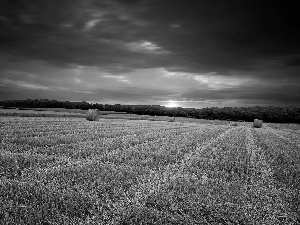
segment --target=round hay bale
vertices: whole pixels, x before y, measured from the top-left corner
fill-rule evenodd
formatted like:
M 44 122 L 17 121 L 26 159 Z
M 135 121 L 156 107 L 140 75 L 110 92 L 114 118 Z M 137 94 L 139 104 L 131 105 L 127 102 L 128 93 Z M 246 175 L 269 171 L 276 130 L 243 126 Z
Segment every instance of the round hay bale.
M 89 121 L 99 121 L 100 117 L 100 113 L 98 109 L 89 109 L 86 114 L 86 119 Z
M 143 115 L 139 117 L 143 120 L 145 120 L 149 119 L 149 116 L 148 115 Z
M 175 117 L 174 117 L 170 119 L 169 122 L 175 122 Z
M 255 119 L 253 125 L 253 127 L 257 128 L 261 128 L 263 123 L 263 121 L 261 120 Z

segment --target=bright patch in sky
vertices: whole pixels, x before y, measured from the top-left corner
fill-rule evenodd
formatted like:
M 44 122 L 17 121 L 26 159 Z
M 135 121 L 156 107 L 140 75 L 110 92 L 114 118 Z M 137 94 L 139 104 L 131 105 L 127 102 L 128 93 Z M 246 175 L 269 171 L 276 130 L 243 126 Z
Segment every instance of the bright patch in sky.
M 120 75 L 104 75 L 101 77 L 106 78 L 113 79 L 118 81 L 121 82 L 128 83 L 132 83 L 127 79 L 125 78 L 127 77 Z
M 167 103 L 166 107 L 171 107 L 169 108 L 174 107 L 178 107 L 178 104 L 174 101 L 171 100 Z
M 147 41 L 141 41 L 139 42 L 135 42 L 127 43 L 126 46 L 129 50 L 137 52 L 151 53 L 160 54 L 164 54 L 169 52 L 165 50 L 164 50 L 159 46 L 151 42 Z
M 213 72 L 211 73 L 199 75 L 195 75 L 194 78 L 197 81 L 201 84 L 206 85 L 210 88 L 215 89 L 222 89 L 227 88 L 240 86 L 247 83 L 248 84 L 255 82 L 252 80 L 246 79 L 242 77 L 239 78 L 221 75 L 215 75 L 215 73 Z
M 102 20 L 96 19 L 94 20 L 88 21 L 85 25 L 85 29 L 90 29 L 97 25 L 97 23 L 101 21 Z

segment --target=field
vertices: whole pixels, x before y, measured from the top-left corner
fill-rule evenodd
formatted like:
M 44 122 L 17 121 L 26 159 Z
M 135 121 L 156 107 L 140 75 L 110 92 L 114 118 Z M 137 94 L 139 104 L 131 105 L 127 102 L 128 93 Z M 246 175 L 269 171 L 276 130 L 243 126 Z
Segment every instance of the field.
M 0 224 L 300 224 L 300 130 L 274 125 L 267 125 L 256 129 L 247 123 L 240 123 L 236 126 L 208 124 L 139 120 L 111 119 L 106 118 L 95 122 L 88 121 L 83 118 L 59 117 L 15 117 L 5 116 L 0 119 Z
M 88 110 L 75 109 L 57 108 L 22 108 L 8 107 L 8 108 L 0 106 L 0 116 L 15 116 L 32 117 L 36 116 L 37 117 L 43 117 L 41 116 L 48 117 L 63 117 L 61 116 L 70 117 L 85 117 L 85 115 Z M 127 114 L 123 112 L 107 111 L 100 111 L 101 115 L 115 115 L 115 114 L 120 116 L 124 114 L 124 115 Z
M 85 118 L 85 115 L 88 110 L 75 109 L 57 108 L 14 108 L 16 107 L 9 108 L 5 108 L 0 106 L 0 116 L 8 116 L 31 117 L 72 117 Z M 165 116 L 153 116 L 145 115 L 129 114 L 124 112 L 106 111 L 100 111 L 101 117 L 107 119 L 115 119 L 138 120 L 162 121 L 169 121 L 173 118 Z M 201 119 L 188 118 L 180 117 L 176 117 L 176 121 L 180 122 L 197 123 L 202 123 L 206 124 L 209 123 L 224 124 L 228 124 L 228 121 L 222 121 L 216 120 L 212 121 Z
M 85 113 L 89 110 L 75 109 L 58 108 L 19 108 L 19 110 L 29 110 L 40 111 L 44 111 L 61 112 L 70 113 L 74 113 L 87 114 Z M 126 112 L 122 112 L 108 111 L 100 111 L 100 113 L 104 115 L 111 114 L 126 114 Z

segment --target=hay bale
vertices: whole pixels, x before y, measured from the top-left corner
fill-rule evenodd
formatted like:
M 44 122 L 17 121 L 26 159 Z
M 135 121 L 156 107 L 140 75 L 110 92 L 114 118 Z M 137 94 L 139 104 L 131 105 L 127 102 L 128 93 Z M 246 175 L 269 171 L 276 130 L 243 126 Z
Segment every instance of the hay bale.
M 253 127 L 257 128 L 261 128 L 262 126 L 263 121 L 261 120 L 255 119 L 253 125 Z
M 98 109 L 89 109 L 86 114 L 86 119 L 89 121 L 99 121 L 100 117 L 100 113 Z
M 231 125 L 229 126 L 235 126 L 239 125 L 235 122 L 233 122 L 229 124 Z
M 174 117 L 170 119 L 169 122 L 175 122 L 175 117 Z
M 146 120 L 150 118 L 148 115 L 143 115 L 139 117 L 142 119 L 140 120 Z

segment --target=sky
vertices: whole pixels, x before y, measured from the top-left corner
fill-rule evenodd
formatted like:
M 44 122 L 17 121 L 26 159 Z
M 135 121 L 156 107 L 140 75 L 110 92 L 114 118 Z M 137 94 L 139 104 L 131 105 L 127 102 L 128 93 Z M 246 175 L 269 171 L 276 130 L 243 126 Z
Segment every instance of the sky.
M 200 108 L 210 107 L 285 106 L 300 106 L 300 11 L 293 1 L 199 0 L 50 0 L 0 0 L 0 99 L 50 99 L 109 104 L 134 104 L 157 105 Z

